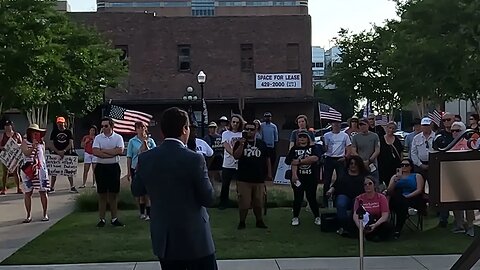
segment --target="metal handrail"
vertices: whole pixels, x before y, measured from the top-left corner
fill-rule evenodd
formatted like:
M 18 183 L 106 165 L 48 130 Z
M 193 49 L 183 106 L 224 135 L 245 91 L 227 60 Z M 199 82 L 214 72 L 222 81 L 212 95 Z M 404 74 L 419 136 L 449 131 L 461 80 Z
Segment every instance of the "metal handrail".
M 471 150 L 480 150 L 480 147 L 478 147 L 474 144 L 475 140 L 476 139 L 472 136 L 475 134 L 479 135 L 477 139 L 480 139 L 480 133 L 472 129 L 466 129 L 461 135 L 456 138 L 445 147 L 443 148 L 438 147 L 438 144 L 445 141 L 445 136 L 440 134 L 436 135 L 433 142 L 433 149 L 436 151 L 443 152 L 450 151 L 457 143 L 463 139 L 467 139 L 467 147 Z

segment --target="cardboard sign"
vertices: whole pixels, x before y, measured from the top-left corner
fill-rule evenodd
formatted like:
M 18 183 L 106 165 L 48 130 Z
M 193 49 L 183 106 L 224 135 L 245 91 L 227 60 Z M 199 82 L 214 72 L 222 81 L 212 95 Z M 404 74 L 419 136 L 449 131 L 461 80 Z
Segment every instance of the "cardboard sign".
M 0 153 L 0 161 L 7 167 L 10 172 L 12 172 L 18 167 L 21 162 L 23 158 L 23 156 L 20 147 L 16 142 L 14 139 L 10 138 L 7 142 L 4 149 Z
M 285 165 L 285 161 L 286 157 L 283 157 L 283 156 L 279 158 L 279 160 L 275 176 L 273 183 L 276 184 L 286 185 L 290 185 L 290 181 L 289 179 L 285 179 L 285 172 L 290 169 L 291 169 L 291 166 L 286 164 Z
M 60 175 L 69 177 L 73 177 L 77 174 L 78 160 L 78 156 L 64 156 L 63 159 L 58 155 L 50 154 L 46 154 L 46 162 L 49 175 L 54 176 Z

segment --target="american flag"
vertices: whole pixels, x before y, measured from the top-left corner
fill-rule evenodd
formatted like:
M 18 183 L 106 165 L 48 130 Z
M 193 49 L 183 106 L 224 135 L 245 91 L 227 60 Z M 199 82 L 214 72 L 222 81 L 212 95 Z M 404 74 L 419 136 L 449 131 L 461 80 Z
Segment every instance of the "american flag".
M 432 111 L 434 112 L 430 112 L 429 111 L 428 116 L 436 125 L 440 127 L 442 116 L 442 114 L 435 109 L 435 110 Z
M 342 114 L 330 106 L 319 102 L 318 105 L 320 117 L 320 119 L 324 119 L 329 120 L 342 122 Z
M 111 105 L 108 116 L 113 119 L 114 125 L 114 131 L 121 134 L 130 134 L 135 133 L 135 122 L 141 121 L 147 126 L 148 126 L 153 117 L 152 115 L 137 111 L 133 110 L 129 110 L 119 106 Z

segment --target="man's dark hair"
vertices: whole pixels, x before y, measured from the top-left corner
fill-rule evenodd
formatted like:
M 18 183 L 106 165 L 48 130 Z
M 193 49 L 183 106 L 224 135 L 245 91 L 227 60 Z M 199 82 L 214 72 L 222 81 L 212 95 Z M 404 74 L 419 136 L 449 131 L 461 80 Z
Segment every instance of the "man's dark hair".
M 236 131 L 243 131 L 244 127 L 244 123 L 245 123 L 244 119 L 241 115 L 237 114 L 233 114 L 232 113 L 231 118 L 228 129 L 229 130 L 231 131 L 232 129 L 231 123 L 233 119 L 233 118 L 237 118 L 239 119 L 238 130 Z
M 114 127 L 114 123 L 112 119 L 108 117 L 105 117 L 101 119 L 101 122 L 108 121 L 110 126 L 110 127 Z
M 456 118 L 460 120 L 461 121 L 462 121 L 462 117 L 461 116 L 457 114 L 457 115 L 454 116 L 454 118 Z
M 161 129 L 165 138 L 177 138 L 181 136 L 183 132 L 183 128 L 189 125 L 189 119 L 187 111 L 182 110 L 177 107 L 172 107 L 165 110 L 162 114 L 160 121 Z

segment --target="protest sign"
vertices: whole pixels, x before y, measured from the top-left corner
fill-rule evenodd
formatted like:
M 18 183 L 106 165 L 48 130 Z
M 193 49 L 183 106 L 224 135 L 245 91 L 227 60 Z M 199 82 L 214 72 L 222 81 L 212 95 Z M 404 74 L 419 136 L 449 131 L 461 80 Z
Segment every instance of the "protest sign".
M 16 142 L 14 139 L 10 138 L 7 142 L 4 149 L 0 153 L 0 161 L 7 167 L 10 172 L 13 172 L 19 165 L 23 158 L 20 147 Z
M 285 179 L 285 172 L 291 168 L 291 166 L 286 164 L 285 165 L 285 161 L 286 157 L 280 157 L 279 160 L 275 176 L 273 183 L 276 184 L 289 185 L 291 180 Z
M 58 155 L 50 154 L 46 154 L 46 162 L 49 175 L 54 176 L 60 175 L 70 177 L 76 176 L 77 172 L 78 160 L 78 156 L 65 156 L 62 158 Z

